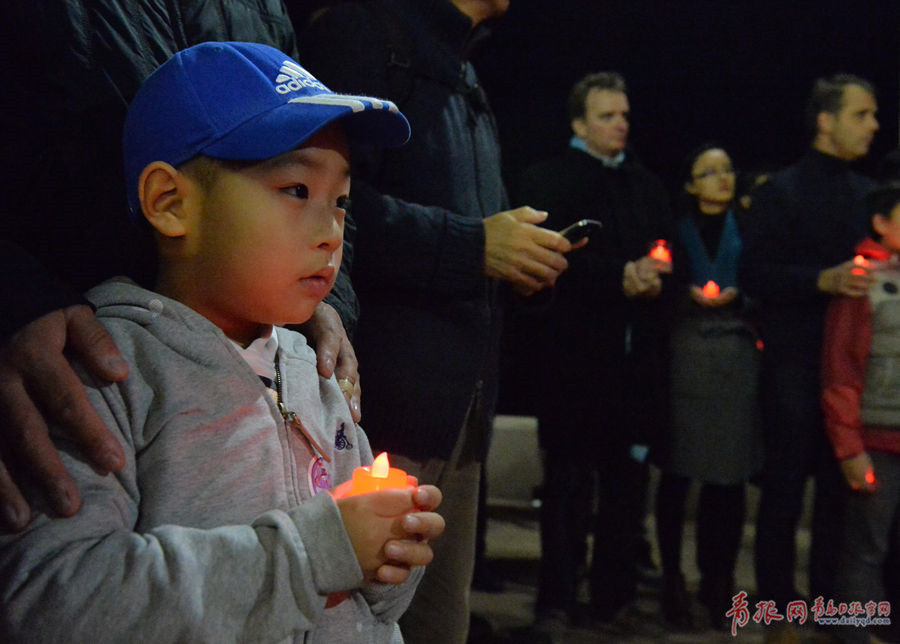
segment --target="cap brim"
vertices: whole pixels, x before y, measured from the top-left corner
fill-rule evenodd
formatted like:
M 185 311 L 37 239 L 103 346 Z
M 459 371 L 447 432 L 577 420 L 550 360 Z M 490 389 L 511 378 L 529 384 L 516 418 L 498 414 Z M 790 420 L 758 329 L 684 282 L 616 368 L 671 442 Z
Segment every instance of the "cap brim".
M 378 147 L 398 147 L 407 142 L 410 136 L 410 127 L 406 118 L 392 103 L 364 97 L 341 97 L 341 104 L 310 103 L 298 101 L 286 103 L 243 123 L 199 152 L 210 157 L 237 160 L 259 160 L 268 159 L 298 147 L 311 136 L 330 123 L 341 122 L 351 145 L 362 144 Z

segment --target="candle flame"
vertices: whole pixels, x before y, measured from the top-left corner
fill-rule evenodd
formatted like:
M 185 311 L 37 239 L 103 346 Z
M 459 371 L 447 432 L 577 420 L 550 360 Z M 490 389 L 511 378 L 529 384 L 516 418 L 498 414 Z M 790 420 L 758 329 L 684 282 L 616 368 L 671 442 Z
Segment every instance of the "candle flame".
M 874 472 L 872 469 L 868 469 L 865 475 L 865 481 L 871 485 L 875 483 L 875 477 Z
M 671 262 L 671 255 L 668 249 L 666 240 L 662 239 L 658 239 L 653 243 L 655 244 L 649 253 L 650 257 L 662 261 L 667 262 Z
M 389 473 L 390 466 L 387 452 L 383 452 L 377 457 L 376 457 L 371 467 L 371 476 L 377 478 L 387 478 Z
M 865 266 L 869 263 L 863 255 L 856 255 L 853 260 L 854 264 L 858 265 L 859 266 Z
M 715 298 L 719 295 L 720 289 L 718 285 L 714 281 L 710 280 L 703 286 L 702 291 L 704 296 L 711 299 Z

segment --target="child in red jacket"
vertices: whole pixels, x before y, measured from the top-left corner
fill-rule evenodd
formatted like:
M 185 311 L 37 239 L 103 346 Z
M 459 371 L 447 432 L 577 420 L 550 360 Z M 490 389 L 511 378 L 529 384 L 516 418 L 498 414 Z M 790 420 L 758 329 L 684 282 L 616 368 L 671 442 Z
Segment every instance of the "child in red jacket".
M 865 297 L 834 297 L 828 310 L 823 347 L 823 405 L 828 435 L 849 488 L 842 528 L 844 533 L 836 586 L 839 600 L 850 607 L 848 614 L 861 610 L 857 617 L 864 620 L 888 606 L 884 582 L 884 567 L 888 552 L 900 550 L 900 531 L 896 530 L 900 509 L 900 182 L 891 182 L 874 189 L 866 199 L 872 234 L 857 246 L 857 270 L 869 277 L 869 287 Z M 868 642 L 871 629 L 849 627 L 839 636 L 845 642 Z

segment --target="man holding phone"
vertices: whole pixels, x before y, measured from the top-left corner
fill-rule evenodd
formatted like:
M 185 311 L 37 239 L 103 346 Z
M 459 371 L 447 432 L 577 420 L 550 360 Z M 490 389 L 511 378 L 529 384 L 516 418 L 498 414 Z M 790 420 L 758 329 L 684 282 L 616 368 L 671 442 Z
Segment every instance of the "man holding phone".
M 559 230 L 574 243 L 586 236 L 589 243 L 568 255 L 569 269 L 554 286 L 552 305 L 527 321 L 538 355 L 528 362 L 540 366 L 531 379 L 541 390 L 535 397 L 546 474 L 541 513 L 543 555 L 536 608 L 538 627 L 558 631 L 573 617 L 578 568 L 584 561 L 584 538 L 589 528 L 593 472 L 599 472 L 599 515 L 603 519 L 594 526 L 594 549 L 591 576 L 591 612 L 606 622 L 634 599 L 646 484 L 646 462 L 634 445 L 647 443 L 646 430 L 660 423 L 666 399 L 658 393 L 665 371 L 658 362 L 662 343 L 660 300 L 665 274 L 671 272 L 671 262 L 649 257 L 651 243 L 669 237 L 670 215 L 667 195 L 660 180 L 646 169 L 627 147 L 629 108 L 624 79 L 613 71 L 586 76 L 574 86 L 567 101 L 573 137 L 563 154 L 527 169 L 521 182 L 519 199 L 549 213 L 545 226 Z M 591 219 L 603 225 L 580 223 Z

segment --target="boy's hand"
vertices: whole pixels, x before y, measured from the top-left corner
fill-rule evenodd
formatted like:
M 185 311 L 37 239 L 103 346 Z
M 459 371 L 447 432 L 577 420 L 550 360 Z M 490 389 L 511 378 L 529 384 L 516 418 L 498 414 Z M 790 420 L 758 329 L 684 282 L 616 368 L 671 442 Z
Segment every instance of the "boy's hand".
M 385 553 L 389 561 L 378 569 L 376 579 L 382 583 L 399 584 L 403 583 L 408 579 L 411 568 L 429 564 L 433 558 L 433 553 L 428 541 L 443 534 L 445 523 L 443 517 L 433 511 L 438 507 L 442 499 L 442 494 L 436 486 L 424 485 L 417 488 L 413 493 L 413 501 L 419 510 L 406 515 L 400 522 L 407 535 L 404 539 L 389 540 L 385 545 Z
M 69 432 L 69 437 L 81 446 L 96 469 L 104 474 L 122 469 L 125 459 L 121 446 L 105 426 L 87 399 L 84 387 L 72 369 L 65 353 L 78 357 L 92 375 L 102 381 L 117 382 L 127 378 L 128 368 L 106 330 L 87 305 L 77 305 L 49 313 L 21 328 L 0 350 L 0 430 L 3 434 L 0 449 L 5 463 L 0 463 L 0 502 L 2 506 L 2 523 L 12 529 L 22 529 L 30 518 L 30 509 L 9 472 L 16 463 L 21 471 L 28 471 L 38 485 L 42 487 L 53 510 L 64 516 L 74 515 L 80 505 L 80 495 L 49 437 L 47 421 L 51 420 Z
M 333 493 L 342 517 L 343 522 L 366 581 L 376 580 L 378 569 L 389 561 L 385 551 L 385 546 L 388 541 L 396 539 L 405 539 L 409 534 L 402 524 L 405 515 L 416 510 L 412 489 L 390 489 L 343 498 L 339 496 L 340 485 Z
M 869 494 L 874 493 L 877 488 L 872 461 L 867 452 L 864 452 L 854 457 L 839 462 L 846 481 L 852 490 Z
M 335 375 L 348 402 L 354 422 L 359 423 L 361 419 L 361 392 L 358 368 L 358 362 L 339 315 L 331 305 L 321 301 L 315 310 L 312 317 L 300 327 L 310 344 L 316 351 L 318 373 L 325 378 Z

